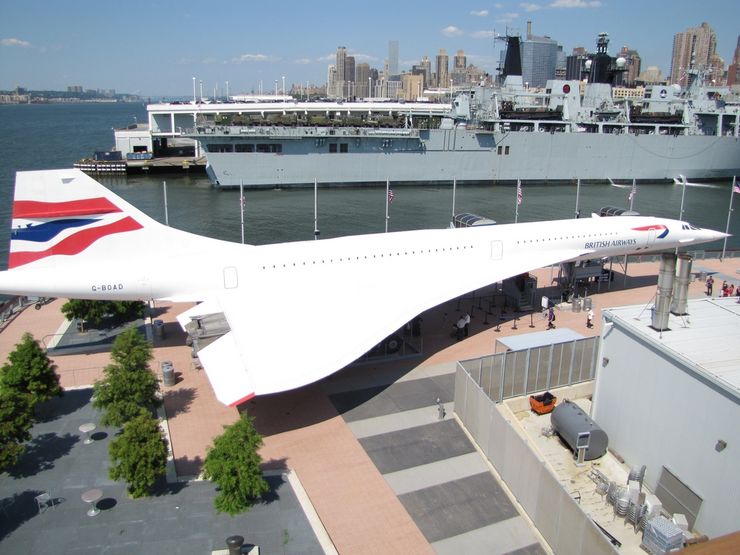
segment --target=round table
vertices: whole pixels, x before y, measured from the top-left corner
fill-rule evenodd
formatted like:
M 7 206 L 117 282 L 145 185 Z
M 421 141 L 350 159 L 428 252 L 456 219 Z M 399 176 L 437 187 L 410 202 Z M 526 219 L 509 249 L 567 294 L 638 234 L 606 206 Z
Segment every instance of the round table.
M 90 509 L 87 511 L 87 515 L 91 517 L 98 515 L 101 510 L 97 508 L 96 503 L 102 498 L 103 494 L 102 490 L 95 488 L 94 489 L 90 489 L 82 493 L 81 498 L 84 502 L 91 505 Z
M 87 423 L 80 425 L 78 429 L 81 433 L 85 434 L 85 438 L 83 442 L 85 444 L 90 444 L 94 441 L 89 434 L 96 429 L 96 425 L 93 423 Z

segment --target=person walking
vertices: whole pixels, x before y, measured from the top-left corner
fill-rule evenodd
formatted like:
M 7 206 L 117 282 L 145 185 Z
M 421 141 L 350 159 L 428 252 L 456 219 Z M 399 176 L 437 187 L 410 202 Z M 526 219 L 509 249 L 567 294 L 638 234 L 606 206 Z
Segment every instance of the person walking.
M 555 314 L 554 309 L 551 305 L 548 310 L 548 324 L 547 329 L 555 329 L 554 320 L 555 322 Z
M 594 313 L 592 308 L 590 308 L 587 313 L 587 321 L 586 323 L 588 329 L 593 328 L 593 323 Z
M 706 280 L 706 295 L 711 297 L 712 295 L 713 289 L 713 285 L 714 281 L 712 276 L 710 275 L 709 275 Z
M 469 326 L 471 319 L 469 313 L 465 313 L 464 316 L 465 321 L 464 332 L 464 336 L 467 337 L 469 336 Z
M 463 317 L 462 315 L 458 320 L 455 326 L 456 330 L 456 337 L 457 341 L 463 340 L 463 336 L 466 324 L 464 315 Z

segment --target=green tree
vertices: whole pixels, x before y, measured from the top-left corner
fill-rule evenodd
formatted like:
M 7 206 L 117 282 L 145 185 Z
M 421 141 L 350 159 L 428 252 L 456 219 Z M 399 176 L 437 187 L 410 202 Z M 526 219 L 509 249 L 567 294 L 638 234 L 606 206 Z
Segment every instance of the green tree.
M 142 497 L 150 493 L 158 478 L 165 475 L 167 458 L 167 443 L 160 430 L 158 420 L 145 411 L 141 412 L 125 424 L 122 433 L 109 444 L 109 452 L 111 466 L 109 470 L 109 477 L 113 480 L 124 480 L 128 485 L 128 491 L 132 498 Z
M 25 449 L 24 442 L 31 438 L 29 431 L 32 424 L 32 407 L 29 394 L 23 393 L 11 388 L 0 386 L 0 473 L 12 466 Z
M 258 452 L 263 443 L 262 438 L 255 429 L 249 415 L 242 415 L 236 423 L 224 427 L 224 433 L 215 439 L 213 447 L 208 450 L 204 464 L 204 478 L 214 481 L 219 488 L 214 504 L 218 512 L 225 512 L 232 516 L 247 510 L 265 493 L 270 489 L 263 477 L 260 467 L 262 460 Z
M 55 367 L 30 333 L 24 333 L 22 340 L 8 356 L 8 361 L 0 370 L 0 385 L 10 389 L 14 389 L 20 393 L 26 393 L 30 395 L 31 408 L 39 403 L 50 399 L 55 396 L 61 396 L 63 393 Z
M 69 299 L 61 308 L 63 315 L 70 320 L 75 319 L 84 320 L 89 322 L 96 327 L 100 326 L 107 317 L 112 318 L 112 324 L 116 325 L 128 321 L 143 317 L 145 306 L 144 302 L 138 301 L 108 301 L 73 299 Z
M 152 412 L 162 403 L 158 396 L 160 383 L 151 371 L 148 364 L 152 357 L 150 345 L 137 329 L 132 328 L 120 334 L 114 342 L 111 353 L 112 363 L 103 369 L 104 379 L 95 382 L 92 405 L 104 412 L 100 422 L 105 425 L 121 426 L 139 414 L 142 407 Z

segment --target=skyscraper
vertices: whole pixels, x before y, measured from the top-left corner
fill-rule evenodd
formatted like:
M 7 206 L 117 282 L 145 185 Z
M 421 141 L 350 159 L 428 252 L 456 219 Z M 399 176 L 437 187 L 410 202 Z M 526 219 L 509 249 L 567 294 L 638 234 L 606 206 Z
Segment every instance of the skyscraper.
M 336 72 L 335 85 L 333 91 L 333 96 L 338 97 L 343 97 L 345 88 L 346 74 L 346 60 L 347 54 L 346 47 L 338 47 L 336 53 Z
M 369 84 L 370 74 L 370 66 L 366 63 L 360 63 L 356 65 L 355 76 L 355 95 L 360 98 L 365 98 L 370 96 L 370 88 Z
M 346 56 L 345 61 L 345 78 L 344 97 L 351 97 L 356 96 L 355 87 L 355 60 L 354 56 Z
M 554 79 L 556 68 L 558 64 L 558 53 L 561 48 L 556 41 L 546 36 L 534 36 L 531 32 L 531 22 L 527 23 L 527 38 L 521 44 L 522 79 L 526 83 L 533 87 L 545 87 L 547 79 Z
M 436 58 L 436 84 L 438 88 L 446 88 L 450 86 L 449 81 L 449 58 L 444 48 L 441 48 Z
M 389 75 L 399 75 L 399 40 L 390 40 L 388 44 L 388 71 Z
M 637 51 L 629 49 L 627 46 L 623 46 L 618 55 L 626 60 L 626 68 L 627 70 L 623 77 L 623 83 L 630 85 L 634 85 L 641 71 L 641 59 Z
M 740 34 L 737 39 L 737 43 L 732 62 L 728 68 L 728 72 L 727 85 L 732 86 L 738 84 L 740 81 L 740 76 L 738 76 L 738 68 L 740 65 Z
M 707 22 L 703 22 L 700 27 L 689 28 L 685 32 L 674 34 L 670 76 L 670 82 L 679 84 L 683 87 L 687 86 L 689 82 L 688 69 L 709 69 L 712 64 L 712 58 L 716 53 L 716 34 Z

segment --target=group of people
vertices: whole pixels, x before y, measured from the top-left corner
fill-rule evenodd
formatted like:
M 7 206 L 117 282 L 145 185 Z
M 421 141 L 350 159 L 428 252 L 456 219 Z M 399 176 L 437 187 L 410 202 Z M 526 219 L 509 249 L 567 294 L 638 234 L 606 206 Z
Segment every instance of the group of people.
M 734 284 L 728 284 L 726 280 L 724 280 L 721 287 L 720 294 L 721 297 L 730 297 L 735 296 L 740 297 L 740 284 L 736 289 Z M 706 295 L 711 297 L 713 293 L 714 279 L 710 274 L 707 278 L 705 283 L 706 287 Z

